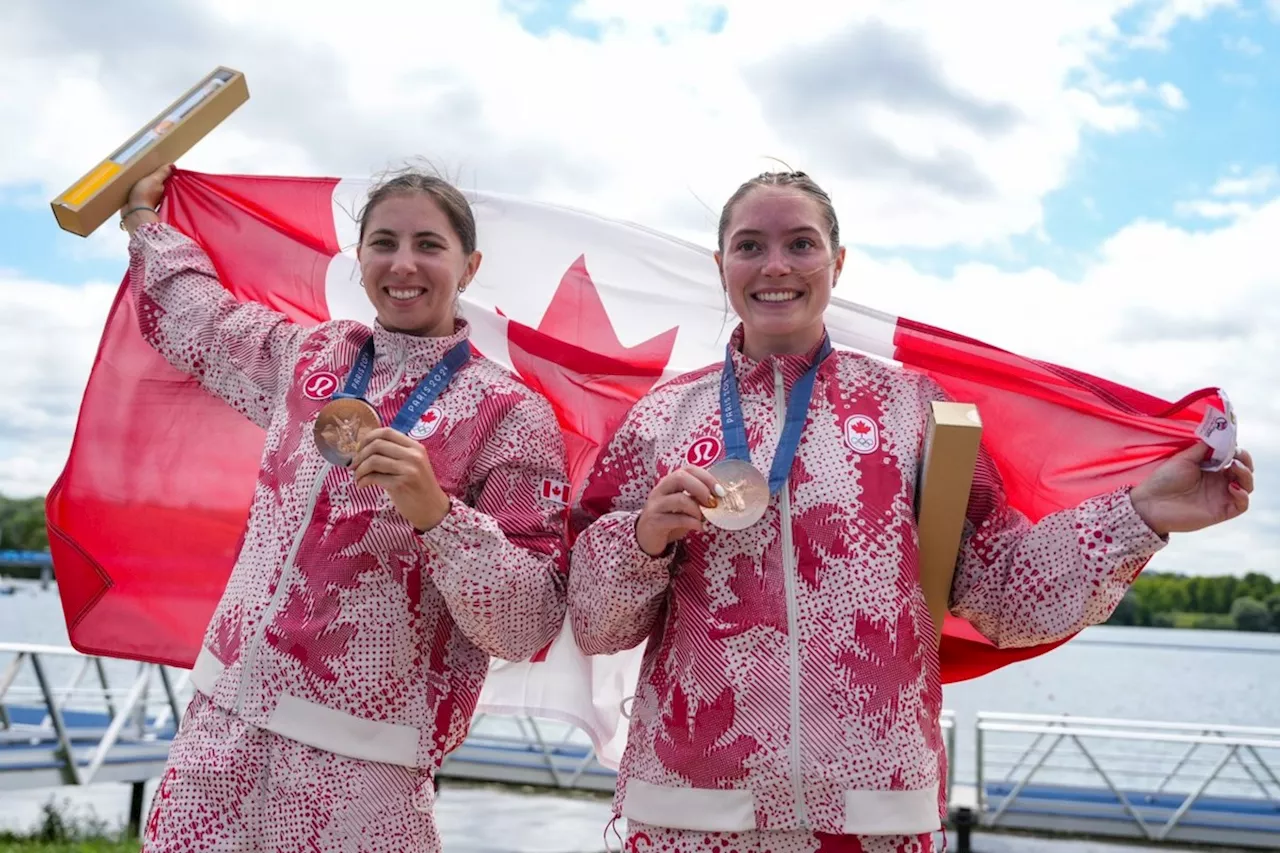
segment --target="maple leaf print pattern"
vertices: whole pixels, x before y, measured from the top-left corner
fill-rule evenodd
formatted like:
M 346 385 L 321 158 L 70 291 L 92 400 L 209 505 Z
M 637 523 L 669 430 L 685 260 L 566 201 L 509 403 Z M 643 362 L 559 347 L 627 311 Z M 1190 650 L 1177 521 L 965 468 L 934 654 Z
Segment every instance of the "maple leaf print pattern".
M 719 801 L 743 833 L 658 833 L 651 840 L 670 839 L 674 850 L 771 849 L 769 839 L 799 839 L 797 849 L 816 850 L 818 833 L 863 835 L 859 841 L 839 840 L 849 848 L 928 850 L 927 829 L 939 827 L 945 811 L 945 748 L 940 736 L 941 696 L 938 656 L 918 572 L 914 496 L 930 403 L 940 393 L 921 375 L 848 352 L 837 352 L 819 367 L 801 441 L 786 484 L 772 498 L 761 521 L 745 531 L 698 530 L 656 559 L 639 550 L 634 528 L 648 494 L 662 476 L 686 463 L 690 446 L 719 429 L 720 365 L 711 365 L 658 386 L 632 408 L 591 471 L 572 519 L 576 538 L 569 581 L 570 617 L 576 639 L 589 655 L 645 644 L 614 810 L 642 824 L 660 813 L 695 828 Z M 1133 576 L 1162 544 L 1135 513 L 1124 489 L 1096 497 L 1035 525 L 1008 507 L 996 468 L 983 458 L 974 479 L 951 607 L 995 643 L 1039 645 L 1104 620 Z M 811 362 L 812 354 L 773 356 L 755 363 L 741 354 L 742 327 L 730 342 L 752 462 L 763 471 L 771 466 L 786 397 Z M 681 812 L 683 789 L 697 789 L 699 806 Z M 852 428 L 865 421 L 873 425 L 864 442 Z
M 743 763 L 758 748 L 750 739 L 740 735 L 721 742 L 733 727 L 734 705 L 732 693 L 727 687 L 709 702 L 692 709 L 685 691 L 678 683 L 673 688 L 670 711 L 663 716 L 664 729 L 654 746 L 660 758 L 697 788 L 719 788 L 725 782 L 743 778 L 747 772 Z

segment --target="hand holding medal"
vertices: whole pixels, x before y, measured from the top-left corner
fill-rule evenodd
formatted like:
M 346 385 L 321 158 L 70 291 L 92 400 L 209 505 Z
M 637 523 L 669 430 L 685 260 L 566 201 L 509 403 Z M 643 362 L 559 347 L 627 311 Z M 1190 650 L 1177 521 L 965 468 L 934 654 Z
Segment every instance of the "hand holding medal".
M 424 448 L 407 434 L 471 356 L 468 341 L 457 343 L 430 373 L 421 379 L 388 427 L 384 427 L 376 409 L 363 398 L 369 383 L 375 356 L 373 338 L 369 337 L 351 369 L 343 391 L 337 394 L 321 409 L 314 426 L 314 439 L 320 454 L 330 463 L 353 470 L 357 487 L 373 485 L 384 489 L 401 515 L 419 531 L 429 530 L 442 520 L 450 508 L 450 499 L 439 485 Z
M 705 523 L 704 514 L 718 506 L 726 491 L 707 470 L 695 466 L 686 466 L 671 472 L 661 479 L 649 495 L 636 523 L 635 532 L 638 544 L 650 556 L 659 556 L 673 543 L 685 537 L 688 533 L 702 529 Z
M 384 427 L 366 432 L 350 464 L 357 487 L 376 486 L 385 490 L 399 513 L 419 531 L 426 531 L 436 526 L 450 510 L 450 499 L 438 483 L 428 455 L 420 443 L 396 429 Z

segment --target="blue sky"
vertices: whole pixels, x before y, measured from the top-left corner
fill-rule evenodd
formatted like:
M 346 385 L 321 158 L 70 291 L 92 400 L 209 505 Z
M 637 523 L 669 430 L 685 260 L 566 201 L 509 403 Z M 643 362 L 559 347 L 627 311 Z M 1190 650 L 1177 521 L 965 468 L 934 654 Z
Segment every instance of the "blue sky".
M 4 248 L 0 253 L 0 269 L 12 270 L 27 278 L 61 284 L 78 285 L 90 280 L 118 281 L 126 270 L 123 257 L 124 237 L 120 234 L 121 257 L 112 259 L 102 257 L 102 242 L 109 235 L 100 235 L 94 243 L 59 229 L 49 204 L 52 198 L 42 199 L 39 187 L 24 185 L 0 193 L 0 233 L 5 234 Z M 117 227 L 110 220 L 103 228 Z
M 1166 111 L 1149 117 L 1156 126 L 1113 135 L 1091 132 L 1068 184 L 1046 201 L 1046 228 L 1054 242 L 1068 249 L 1085 250 L 1137 218 L 1170 218 L 1178 201 L 1207 197 L 1210 188 L 1234 165 L 1248 172 L 1275 162 L 1280 129 L 1280 31 L 1257 14 L 1246 19 L 1229 11 L 1220 11 L 1204 22 L 1184 22 L 1168 36 L 1168 49 L 1138 49 L 1123 53 L 1103 67 L 1115 78 L 1170 82 L 1186 96 L 1187 109 Z
M 1212 187 L 1237 168 L 1243 176 L 1275 164 L 1280 150 L 1280 30 L 1269 18 L 1262 2 L 1244 3 L 1239 11 L 1219 10 L 1203 21 L 1184 21 L 1169 34 L 1166 47 L 1143 47 L 1117 52 L 1102 68 L 1114 79 L 1172 83 L 1186 96 L 1186 109 L 1146 110 L 1143 128 L 1116 133 L 1088 130 L 1064 186 L 1044 198 L 1044 230 L 1048 242 L 1037 235 L 1016 236 L 1008 246 L 984 251 L 949 249 L 904 252 L 872 250 L 877 257 L 904 256 L 922 270 L 948 276 L 958 263 L 978 259 L 1009 270 L 1041 265 L 1066 278 L 1076 277 L 1101 242 L 1135 220 L 1169 220 L 1188 230 L 1219 228 L 1223 222 L 1179 214 L 1178 203 L 1209 198 Z M 1121 16 L 1120 26 L 1131 29 L 1139 25 L 1138 14 Z

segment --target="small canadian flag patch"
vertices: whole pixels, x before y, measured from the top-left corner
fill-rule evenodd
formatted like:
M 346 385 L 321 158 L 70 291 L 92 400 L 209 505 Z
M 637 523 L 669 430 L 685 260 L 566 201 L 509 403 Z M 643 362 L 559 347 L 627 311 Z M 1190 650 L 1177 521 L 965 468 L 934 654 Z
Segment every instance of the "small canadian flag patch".
M 546 500 L 565 506 L 569 505 L 570 493 L 570 484 L 549 478 L 543 480 L 541 490 L 541 497 Z

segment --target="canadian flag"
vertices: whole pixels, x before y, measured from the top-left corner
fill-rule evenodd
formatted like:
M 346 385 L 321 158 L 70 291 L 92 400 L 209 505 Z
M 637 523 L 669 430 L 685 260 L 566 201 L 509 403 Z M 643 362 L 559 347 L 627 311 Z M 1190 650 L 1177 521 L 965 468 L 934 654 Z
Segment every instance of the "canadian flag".
M 566 506 L 570 503 L 571 487 L 569 483 L 550 479 L 544 479 L 542 485 L 542 495 L 543 499 L 555 502 Z
M 170 366 L 143 341 L 123 284 L 106 325 L 84 397 L 68 462 L 46 501 L 51 546 L 71 642 L 85 652 L 190 666 L 233 562 L 255 482 L 263 433 Z M 570 484 L 543 483 L 547 498 L 576 496 L 595 457 L 634 401 L 664 378 L 720 361 L 731 325 L 710 251 L 645 228 L 580 211 L 492 193 L 472 195 L 485 262 L 463 301 L 476 350 L 513 371 L 553 403 L 568 447 Z M 826 317 L 833 343 L 929 373 L 956 398 L 976 403 L 983 414 L 985 441 L 1008 486 L 1010 501 L 1033 520 L 1099 492 L 1139 480 L 1162 459 L 1205 436 L 1220 463 L 1234 452 L 1235 426 L 1224 394 L 1205 388 L 1173 403 L 1062 367 L 1028 359 L 943 331 L 835 299 Z M 368 194 L 369 182 L 337 179 L 214 175 L 177 170 L 170 182 L 162 217 L 198 241 L 212 258 L 226 287 L 242 300 L 258 300 L 307 325 L 338 317 L 373 321 L 351 249 L 357 241 L 356 212 Z M 637 677 L 641 648 L 598 659 L 580 654 L 567 627 L 553 644 L 527 663 L 495 662 L 480 701 L 480 711 L 538 715 L 577 724 L 594 739 L 602 761 L 615 765 L 625 744 L 624 704 Z M 943 681 L 957 681 L 1047 651 L 1049 646 L 999 651 L 965 623 L 950 617 L 944 625 L 941 659 Z

